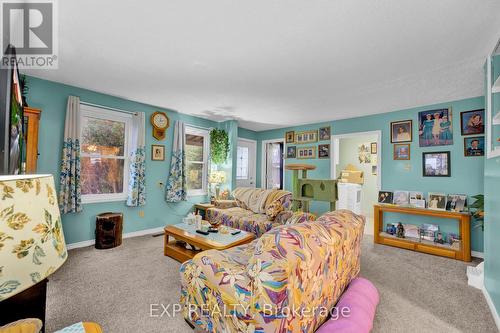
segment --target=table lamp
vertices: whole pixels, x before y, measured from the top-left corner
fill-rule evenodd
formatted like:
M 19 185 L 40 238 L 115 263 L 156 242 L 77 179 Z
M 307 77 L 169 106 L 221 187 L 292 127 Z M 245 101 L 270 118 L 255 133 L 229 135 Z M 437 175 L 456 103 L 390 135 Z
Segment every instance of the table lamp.
M 60 214 L 52 175 L 13 175 L 11 176 L 0 176 L 0 313 L 2 313 L 0 325 L 27 317 L 35 317 L 45 321 L 45 301 L 47 277 L 61 267 L 68 257 L 63 232 Z
M 209 176 L 209 178 L 208 182 L 215 185 L 216 197 L 216 199 L 219 199 L 220 187 L 220 185 L 224 183 L 226 178 L 226 174 L 225 171 L 212 171 Z

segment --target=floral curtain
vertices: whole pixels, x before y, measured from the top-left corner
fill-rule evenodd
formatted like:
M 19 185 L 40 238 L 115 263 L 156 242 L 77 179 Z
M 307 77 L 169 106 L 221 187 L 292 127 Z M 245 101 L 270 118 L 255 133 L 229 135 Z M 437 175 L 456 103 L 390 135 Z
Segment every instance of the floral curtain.
M 174 132 L 174 138 L 170 174 L 167 182 L 165 198 L 166 202 L 176 202 L 185 201 L 187 196 L 186 180 L 185 165 L 186 167 L 185 158 L 185 124 L 181 121 L 176 121 Z
M 79 122 L 80 102 L 79 97 L 69 96 L 68 98 L 65 122 L 64 137 L 61 165 L 60 180 L 59 205 L 62 213 L 73 213 L 82 211 L 80 181 L 80 153 L 79 130 Z
M 129 175 L 129 180 L 126 206 L 141 206 L 145 205 L 146 201 L 145 174 L 145 116 L 143 112 L 139 112 L 133 115 L 132 126 L 132 135 L 130 140 L 130 144 Z

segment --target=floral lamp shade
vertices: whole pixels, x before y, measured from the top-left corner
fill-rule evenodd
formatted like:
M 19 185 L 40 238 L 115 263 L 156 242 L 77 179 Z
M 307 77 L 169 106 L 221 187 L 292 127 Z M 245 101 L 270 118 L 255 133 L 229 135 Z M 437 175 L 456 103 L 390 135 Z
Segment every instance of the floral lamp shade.
M 225 171 L 212 171 L 209 176 L 209 178 L 208 182 L 211 184 L 220 184 L 224 183 L 226 179 L 226 175 Z
M 52 175 L 23 175 L 21 176 L 0 176 L 0 301 L 9 298 L 43 280 L 57 270 L 67 260 L 67 252 L 62 227 L 60 214 Z

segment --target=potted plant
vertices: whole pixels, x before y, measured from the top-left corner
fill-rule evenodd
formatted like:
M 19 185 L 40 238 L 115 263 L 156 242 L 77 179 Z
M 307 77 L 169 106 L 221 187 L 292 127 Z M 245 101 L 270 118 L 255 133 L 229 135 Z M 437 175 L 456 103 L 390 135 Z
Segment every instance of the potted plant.
M 226 131 L 222 129 L 212 129 L 210 133 L 210 147 L 211 159 L 213 163 L 217 165 L 221 165 L 225 163 L 227 159 L 229 151 L 229 140 L 228 135 Z
M 484 196 L 483 194 L 479 194 L 471 197 L 476 200 L 469 206 L 469 207 L 472 213 L 472 215 L 477 223 L 477 227 L 481 226 L 480 227 L 484 230 Z

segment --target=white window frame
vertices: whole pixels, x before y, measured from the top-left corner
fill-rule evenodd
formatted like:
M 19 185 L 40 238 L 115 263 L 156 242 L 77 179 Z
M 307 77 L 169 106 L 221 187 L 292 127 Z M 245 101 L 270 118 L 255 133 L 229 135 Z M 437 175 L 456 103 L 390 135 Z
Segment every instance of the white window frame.
M 209 130 L 197 127 L 186 125 L 185 130 L 185 135 L 192 135 L 201 136 L 204 138 L 203 143 L 203 162 L 199 162 L 200 164 L 203 163 L 202 176 L 202 189 L 188 190 L 187 193 L 188 196 L 201 196 L 208 195 L 208 160 L 210 145 L 209 141 L 210 139 L 209 134 Z
M 237 147 L 237 160 L 236 171 L 237 169 L 236 176 L 236 180 L 249 180 L 250 176 L 250 161 L 248 157 L 250 152 L 250 150 L 248 147 L 238 146 Z M 239 156 L 238 158 L 238 149 L 241 149 L 239 148 L 243 148 L 247 149 L 247 167 L 246 165 L 247 171 L 247 176 L 246 178 L 240 177 L 239 178 L 237 173 L 238 171 Z
M 112 121 L 125 122 L 124 154 L 123 158 L 114 156 L 101 156 L 107 158 L 115 158 L 124 160 L 123 193 L 94 194 L 82 194 L 82 203 L 84 204 L 121 201 L 126 201 L 127 197 L 127 193 L 129 176 L 129 158 L 130 154 L 129 139 L 131 135 L 132 126 L 131 125 L 132 115 L 130 114 L 120 112 L 83 104 L 80 104 L 80 109 L 79 122 L 80 126 L 79 131 L 79 135 L 80 143 L 82 143 L 82 126 L 84 117 L 88 117 Z M 81 158 L 86 157 L 100 157 L 100 154 L 92 154 L 81 151 L 80 156 Z

